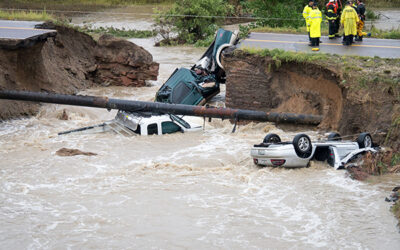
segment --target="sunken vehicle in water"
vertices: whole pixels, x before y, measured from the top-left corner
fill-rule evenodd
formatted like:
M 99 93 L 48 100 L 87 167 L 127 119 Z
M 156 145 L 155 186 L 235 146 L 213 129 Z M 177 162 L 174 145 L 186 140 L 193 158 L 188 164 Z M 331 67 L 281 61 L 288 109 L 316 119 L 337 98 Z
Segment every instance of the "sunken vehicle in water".
M 207 50 L 196 63 L 190 69 L 184 68 L 180 68 L 175 70 L 170 77 L 161 87 L 156 94 L 155 101 L 159 102 L 175 104 L 200 105 L 203 105 L 213 97 L 219 93 L 221 84 L 225 83 L 226 77 L 225 72 L 221 63 L 221 55 L 223 50 L 238 43 L 238 31 L 233 32 L 223 29 L 219 29 L 216 34 L 214 41 Z
M 331 166 L 337 169 L 345 167 L 345 165 L 366 152 L 377 152 L 378 146 L 374 144 L 371 135 L 368 133 L 360 133 L 356 141 L 342 140 L 342 137 L 337 133 L 330 133 L 327 140 L 317 141 L 312 142 L 307 134 L 299 134 L 294 137 L 293 141 L 282 142 L 279 136 L 275 134 L 269 133 L 265 137 L 262 143 L 254 145 L 251 151 L 251 157 L 253 158 L 254 164 L 262 166 L 289 167 L 287 168 L 303 167 L 307 167 L 311 160 L 324 161 L 326 160 Z
M 85 131 L 90 132 L 114 132 L 120 135 L 126 136 L 141 135 L 158 135 L 169 134 L 179 132 L 183 133 L 200 131 L 202 127 L 188 122 L 176 115 L 170 114 L 162 114 L 130 112 L 119 110 L 113 120 L 107 121 L 101 124 L 81 128 L 58 133 L 58 135 L 62 135 L 77 132 L 81 132 Z
M 185 68 L 176 69 L 165 83 L 161 86 L 156 95 L 155 102 L 175 104 L 198 105 L 203 105 L 214 96 L 218 94 L 220 89 L 219 85 L 225 82 L 225 72 L 221 63 L 220 59 L 222 51 L 226 48 L 235 45 L 238 41 L 238 33 L 229 31 L 223 29 L 219 29 L 216 34 L 214 41 L 207 50 L 201 57 L 196 64 L 189 69 Z M 172 114 L 168 115 L 164 114 L 136 112 L 131 112 L 119 110 L 114 119 L 98 125 L 62 132 L 58 134 L 66 134 L 74 132 L 79 132 L 88 130 L 101 132 L 112 131 L 127 136 L 131 136 L 135 134 L 143 135 L 166 134 L 178 132 L 187 132 L 198 131 L 202 127 L 186 122 L 183 118 Z

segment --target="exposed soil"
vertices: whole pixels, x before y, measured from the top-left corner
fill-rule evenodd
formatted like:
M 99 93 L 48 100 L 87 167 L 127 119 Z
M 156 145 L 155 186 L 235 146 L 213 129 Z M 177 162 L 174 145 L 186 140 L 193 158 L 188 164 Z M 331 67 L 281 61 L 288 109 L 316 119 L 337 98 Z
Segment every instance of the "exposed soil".
M 385 174 L 391 174 L 400 172 L 400 165 L 396 165 L 397 163 L 393 161 L 395 154 L 392 149 L 386 148 L 377 153 L 372 154 L 374 153 L 368 152 L 356 162 L 350 163 L 346 168 L 351 178 L 353 179 L 362 181 L 365 180 L 372 175 L 377 176 Z
M 50 23 L 44 26 L 58 31 L 56 37 L 39 42 L 31 47 L 12 50 L 0 49 L 0 89 L 10 89 L 40 91 L 72 94 L 95 85 L 104 85 L 144 86 L 146 80 L 157 80 L 159 64 L 153 61 L 152 55 L 143 48 L 125 40 L 105 35 L 101 37 L 96 41 L 88 35 L 71 28 L 63 26 L 56 26 Z M 39 109 L 37 104 L 1 100 L 0 105 L 0 120 L 26 115 L 34 114 Z
M 400 133 L 399 126 L 394 121 L 400 118 L 399 89 L 400 66 L 396 58 L 392 63 L 385 59 L 341 58 L 334 56 L 311 62 L 299 62 L 295 60 L 281 60 L 267 56 L 256 55 L 237 50 L 224 55 L 223 62 L 227 74 L 226 93 L 226 106 L 234 108 L 241 108 L 280 112 L 286 112 L 323 115 L 323 120 L 319 127 L 320 129 L 337 131 L 344 135 L 350 135 L 362 132 L 371 132 L 376 143 L 392 146 L 397 152 L 400 148 Z M 374 65 L 369 68 L 363 65 L 368 63 Z M 372 64 L 370 60 L 380 60 Z M 351 72 L 347 73 L 349 67 Z
M 320 68 L 316 71 L 314 65 L 300 65 L 296 63 L 286 63 L 277 68 L 274 61 L 270 58 L 260 58 L 248 55 L 243 63 L 243 57 L 232 57 L 228 56 L 224 59 L 226 63 L 227 79 L 226 105 L 230 107 L 239 108 L 258 109 L 267 111 L 309 114 L 320 114 L 324 116 L 324 120 L 320 127 L 326 127 L 330 126 L 333 129 L 337 129 L 339 125 L 339 117 L 342 111 L 343 104 L 343 99 L 336 74 L 327 69 Z

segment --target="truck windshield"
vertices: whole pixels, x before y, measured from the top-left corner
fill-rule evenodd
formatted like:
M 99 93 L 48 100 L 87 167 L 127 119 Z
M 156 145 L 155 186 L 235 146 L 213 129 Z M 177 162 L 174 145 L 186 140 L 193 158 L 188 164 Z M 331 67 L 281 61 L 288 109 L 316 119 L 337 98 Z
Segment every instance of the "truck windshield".
M 170 117 L 172 120 L 178 123 L 184 127 L 188 129 L 191 128 L 190 124 L 185 121 L 179 117 L 171 114 Z

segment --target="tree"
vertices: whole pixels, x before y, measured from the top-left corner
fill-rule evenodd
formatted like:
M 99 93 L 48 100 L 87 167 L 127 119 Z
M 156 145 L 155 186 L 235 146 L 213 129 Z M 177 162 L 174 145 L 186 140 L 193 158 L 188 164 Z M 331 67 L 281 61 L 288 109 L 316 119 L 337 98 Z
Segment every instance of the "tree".
M 285 26 L 294 27 L 296 28 L 304 24 L 301 14 L 304 7 L 307 1 L 303 0 L 254 0 L 252 1 L 247 1 L 243 3 L 247 11 L 255 17 L 263 18 L 265 19 L 258 19 L 256 24 L 263 26 L 281 27 Z
M 231 12 L 232 6 L 223 0 L 177 0 L 169 10 L 162 12 L 160 16 L 156 20 L 156 26 L 164 25 L 166 24 L 173 25 L 173 30 L 178 34 L 178 39 L 188 43 L 194 43 L 198 40 L 201 40 L 209 36 L 214 34 L 219 25 L 224 21 L 226 14 Z

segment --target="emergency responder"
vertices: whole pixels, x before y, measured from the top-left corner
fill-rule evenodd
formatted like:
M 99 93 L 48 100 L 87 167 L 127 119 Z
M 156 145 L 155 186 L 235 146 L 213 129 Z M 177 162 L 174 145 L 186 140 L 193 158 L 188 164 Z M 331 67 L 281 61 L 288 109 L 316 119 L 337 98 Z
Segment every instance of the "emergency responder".
M 310 24 L 310 32 L 311 42 L 310 46 L 316 46 L 318 47 L 320 42 L 321 32 L 322 13 L 321 12 L 318 8 L 318 5 L 315 1 L 313 4 L 312 10 L 310 14 L 309 20 Z
M 329 0 L 328 4 L 326 6 L 327 9 L 326 18 L 328 22 L 329 26 L 329 36 L 328 34 L 329 39 L 333 39 L 335 38 L 336 28 L 337 10 L 335 2 L 335 0 Z
M 365 21 L 365 10 L 366 12 L 365 6 L 363 2 L 363 0 L 358 0 L 357 3 L 357 11 L 359 19 L 360 20 L 357 26 L 357 36 L 355 40 L 358 41 L 362 41 L 363 39 L 363 29 Z
M 337 17 L 335 23 L 335 37 L 340 37 L 339 33 L 340 23 L 341 13 L 343 8 L 342 7 L 342 1 L 340 0 L 335 0 L 335 3 L 337 11 Z
M 341 19 L 341 23 L 344 27 L 344 37 L 343 44 L 346 45 L 351 45 L 353 41 L 353 37 L 357 34 L 357 24 L 359 20 L 358 16 L 355 10 L 351 7 L 351 3 L 352 2 L 348 1 L 342 13 Z
M 305 6 L 303 10 L 303 16 L 305 20 L 308 34 L 310 42 L 311 42 L 310 34 L 309 17 L 310 14 L 312 10 L 312 6 L 314 2 L 313 0 L 310 0 L 308 4 L 308 5 Z
M 357 6 L 355 1 L 351 0 L 350 0 L 351 4 L 351 6 L 357 13 Z

